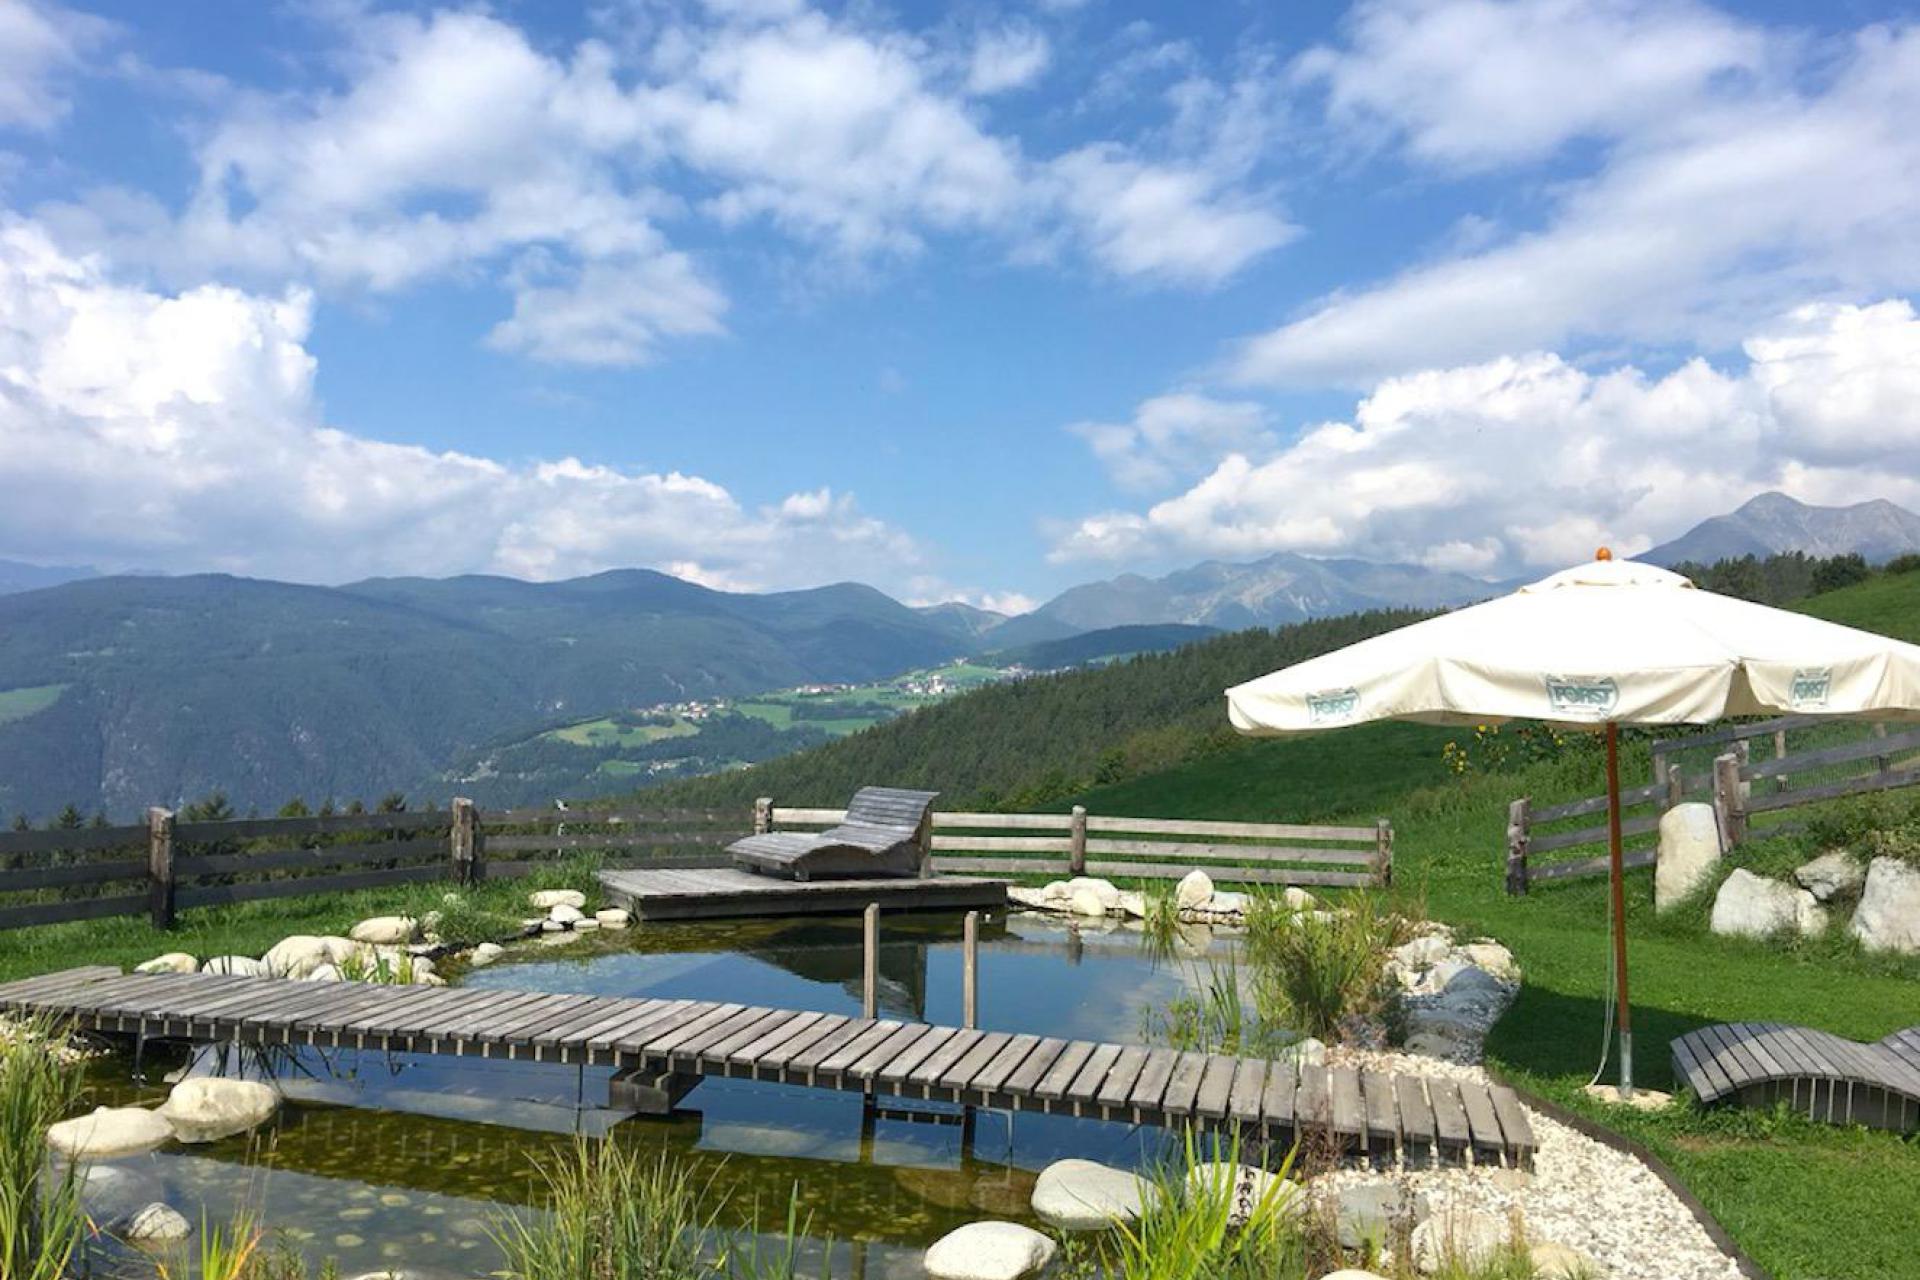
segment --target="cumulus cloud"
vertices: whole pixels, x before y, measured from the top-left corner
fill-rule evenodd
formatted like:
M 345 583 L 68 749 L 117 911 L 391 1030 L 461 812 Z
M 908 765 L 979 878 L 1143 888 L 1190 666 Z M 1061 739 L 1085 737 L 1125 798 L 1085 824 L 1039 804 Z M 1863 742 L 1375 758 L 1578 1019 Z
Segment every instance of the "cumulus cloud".
M 1295 70 L 1327 84 L 1334 122 L 1357 131 L 1362 143 L 1396 142 L 1415 163 L 1445 175 L 1534 160 L 1577 138 L 1596 142 L 1598 158 L 1583 178 L 1547 174 L 1543 223 L 1409 269 L 1386 282 L 1326 297 L 1295 320 L 1245 343 L 1233 362 L 1234 375 L 1249 383 L 1364 385 L 1404 370 L 1485 359 L 1492 354 L 1588 342 L 1682 343 L 1713 351 L 1769 316 L 1807 297 L 1859 298 L 1909 292 L 1920 282 L 1920 139 L 1909 123 L 1920 114 L 1920 28 L 1868 27 L 1835 47 L 1776 41 L 1702 9 L 1606 0 L 1552 0 L 1496 5 L 1470 0 L 1423 0 L 1366 7 L 1349 47 L 1313 54 Z M 1485 60 L 1486 48 L 1512 48 L 1516 56 Z
M 64 81 L 80 67 L 87 52 L 105 42 L 113 32 L 111 23 L 39 0 L 0 0 L 0 128 L 47 129 L 67 114 L 69 104 Z
M 1222 400 L 1196 392 L 1184 391 L 1161 395 L 1142 402 L 1127 423 L 1082 422 L 1071 425 L 1068 430 L 1084 439 L 1116 483 L 1126 489 L 1151 491 L 1205 471 L 1224 453 L 1254 451 L 1273 444 L 1265 408 L 1254 402 Z
M 1057 561 L 1200 555 L 1253 556 L 1282 549 L 1424 563 L 1485 574 L 1576 561 L 1602 542 L 1633 554 L 1769 487 L 1815 502 L 1846 503 L 1870 495 L 1920 501 L 1920 318 L 1910 302 L 1893 299 L 1868 306 L 1819 303 L 1798 307 L 1746 340 L 1744 368 L 1724 369 L 1697 358 L 1661 375 L 1630 365 L 1593 373 L 1548 352 L 1429 370 L 1384 380 L 1359 404 L 1351 420 L 1318 424 L 1277 450 L 1229 452 L 1191 487 L 1144 509 L 1103 512 L 1063 531 L 1050 554 Z
M 1025 24 L 1010 24 L 1003 27 L 983 32 L 975 44 L 967 72 L 967 89 L 976 95 L 989 95 L 1025 87 L 1035 82 L 1047 68 L 1051 57 L 1051 48 L 1046 36 L 1036 28 Z
M 859 511 L 850 496 L 821 490 L 754 508 L 711 480 L 676 472 L 639 473 L 567 458 L 522 465 L 371 439 L 324 423 L 314 397 L 315 360 L 306 347 L 313 297 L 299 287 L 273 295 L 205 285 L 170 294 L 113 283 L 97 260 L 70 257 L 29 221 L 0 220 L 0 483 L 11 496 L 0 508 L 0 554 L 174 569 L 218 568 L 314 581 L 335 581 L 369 574 L 491 571 L 544 579 L 627 565 L 652 565 L 712 585 L 745 588 L 800 585 L 852 576 L 898 581 L 919 571 L 920 551 L 906 535 Z

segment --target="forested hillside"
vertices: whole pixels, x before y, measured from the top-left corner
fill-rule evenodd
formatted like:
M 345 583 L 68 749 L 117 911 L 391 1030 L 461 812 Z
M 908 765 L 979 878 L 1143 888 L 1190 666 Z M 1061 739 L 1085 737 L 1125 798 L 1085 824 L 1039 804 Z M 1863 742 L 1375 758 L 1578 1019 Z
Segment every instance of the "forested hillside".
M 674 783 L 647 792 L 649 802 L 741 805 L 760 795 L 775 795 L 782 803 L 826 805 L 841 802 L 856 787 L 870 783 L 939 789 L 946 804 L 1015 809 L 1051 803 L 1087 788 L 1162 769 L 1240 742 L 1226 723 L 1222 690 L 1233 684 L 1419 619 L 1423 613 L 1395 609 L 1227 634 L 1168 653 L 1145 655 L 1101 667 L 992 686 L 828 745 L 736 772 Z

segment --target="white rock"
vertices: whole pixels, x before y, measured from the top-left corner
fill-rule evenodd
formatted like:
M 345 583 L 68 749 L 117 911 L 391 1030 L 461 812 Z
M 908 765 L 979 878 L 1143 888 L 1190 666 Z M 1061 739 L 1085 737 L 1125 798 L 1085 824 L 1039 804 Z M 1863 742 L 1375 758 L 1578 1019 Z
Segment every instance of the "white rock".
M 1068 899 L 1068 908 L 1073 915 L 1088 917 L 1104 917 L 1107 912 L 1107 904 L 1100 894 L 1089 888 L 1074 889 Z
M 157 1113 L 170 1125 L 178 1140 L 189 1143 L 211 1142 L 251 1130 L 272 1117 L 280 1104 L 279 1093 L 270 1086 L 256 1081 L 196 1076 L 177 1083 Z
M 1075 893 L 1088 892 L 1097 896 L 1102 905 L 1103 911 L 1113 910 L 1119 906 L 1120 892 L 1110 881 L 1102 878 L 1082 876 L 1074 878 L 1066 882 L 1066 896 L 1070 899 Z
M 1048 883 L 1039 891 L 1044 898 L 1056 902 L 1063 903 L 1071 896 L 1071 889 L 1068 882 L 1056 880 Z
M 571 944 L 579 941 L 582 935 L 557 926 L 553 931 L 542 933 L 539 938 L 540 944 L 548 946 L 561 946 Z
M 1223 1161 L 1197 1163 L 1188 1170 L 1186 1181 L 1188 1196 L 1213 1200 L 1224 1198 L 1229 1200 L 1228 1225 L 1243 1226 L 1250 1220 L 1255 1209 L 1268 1205 L 1276 1212 L 1286 1212 L 1297 1203 L 1303 1204 L 1299 1186 L 1263 1168 Z
M 586 917 L 580 908 L 567 903 L 555 904 L 549 911 L 547 919 L 569 927 Z
M 1445 938 L 1434 935 L 1424 935 L 1412 939 L 1391 951 L 1392 957 L 1408 968 L 1417 969 L 1438 963 L 1449 955 L 1451 947 Z
M 1484 941 L 1469 944 L 1459 949 L 1461 956 L 1475 967 L 1506 983 L 1520 982 L 1521 972 L 1509 949 L 1497 943 Z
M 164 1194 L 164 1185 L 148 1171 L 122 1164 L 102 1163 L 83 1163 L 75 1173 L 84 1210 L 95 1223 L 108 1230 L 121 1231 L 137 1211 L 157 1200 Z
M 1804 934 L 1816 933 L 1825 928 L 1826 915 L 1808 891 L 1753 874 L 1744 868 L 1737 868 L 1723 882 L 1716 896 L 1710 919 L 1710 928 L 1714 934 L 1764 939 L 1781 933 L 1798 932 Z
M 134 972 L 142 974 L 169 973 L 195 973 L 199 967 L 196 958 L 186 953 L 174 952 L 164 954 L 135 966 Z
M 1655 910 L 1664 911 L 1684 900 L 1715 873 L 1722 854 L 1718 822 L 1712 804 L 1689 802 L 1676 805 L 1665 812 L 1659 821 L 1655 874 Z
M 1285 1060 L 1301 1065 L 1324 1065 L 1326 1057 L 1326 1046 L 1323 1041 L 1309 1036 L 1289 1046 L 1276 1055 L 1276 1060 Z
M 564 934 L 568 932 L 568 925 L 564 922 L 549 918 L 540 922 L 539 927 L 542 933 L 548 935 Z
M 1178 908 L 1185 910 L 1195 910 L 1205 906 L 1214 895 L 1214 884 L 1206 872 L 1196 869 L 1186 874 L 1179 882 L 1175 890 L 1175 901 Z
M 1416 1226 L 1430 1216 L 1430 1201 L 1427 1193 L 1415 1191 L 1411 1183 L 1385 1178 L 1373 1178 L 1340 1187 L 1333 1193 L 1331 1203 L 1338 1241 L 1343 1248 L 1358 1249 L 1370 1242 L 1380 1247 L 1390 1241 L 1396 1222 Z
M 336 964 L 333 950 L 322 936 L 292 935 L 279 941 L 263 955 L 262 962 L 272 976 L 296 979 L 304 979 L 322 965 Z
M 1123 914 L 1132 919 L 1145 919 L 1147 912 L 1146 896 L 1138 891 L 1122 890 L 1119 896 L 1118 907 Z
M 536 909 L 549 910 L 558 906 L 564 906 L 579 910 L 584 909 L 587 901 L 583 892 L 569 889 L 552 889 L 537 891 L 529 895 L 529 905 Z
M 411 918 L 399 916 L 374 917 L 360 922 L 350 930 L 350 940 L 377 945 L 403 945 L 414 941 L 417 931 L 417 922 Z
M 253 958 L 244 956 L 220 956 L 208 960 L 201 968 L 202 973 L 217 975 L 246 976 L 262 977 L 270 974 L 266 964 Z
M 1019 885 L 1010 885 L 1007 890 L 1007 897 L 1010 902 L 1016 905 L 1039 910 L 1056 910 L 1060 908 L 1064 900 L 1050 896 L 1045 889 Z
M 176 1210 L 161 1202 L 153 1202 L 136 1211 L 128 1220 L 122 1232 L 127 1240 L 145 1243 L 169 1243 L 186 1239 L 193 1231 L 190 1222 Z
M 1295 912 L 1310 910 L 1318 905 L 1318 899 L 1311 893 L 1301 888 L 1289 886 L 1281 893 L 1281 901 L 1287 909 Z
M 1343 1269 L 1324 1275 L 1320 1280 L 1386 1280 L 1386 1278 L 1372 1272 L 1355 1269 Z
M 594 918 L 602 928 L 619 929 L 628 927 L 631 923 L 631 914 L 628 910 L 619 908 L 607 908 L 594 912 Z
M 1607 1274 L 1606 1269 L 1589 1255 L 1579 1250 L 1551 1241 L 1532 1243 L 1529 1249 L 1530 1260 L 1538 1280 L 1597 1280 Z
M 430 972 L 420 972 L 415 975 L 413 984 L 430 987 L 444 987 L 448 985 L 447 980 L 440 975 Z
M 1859 903 L 1849 927 L 1852 934 L 1869 950 L 1887 950 L 1908 953 L 1920 952 L 1920 870 L 1892 857 L 1877 857 L 1871 862 L 1866 875 Z
M 76 1160 L 110 1159 L 152 1151 L 173 1139 L 173 1127 L 154 1111 L 136 1107 L 116 1108 L 101 1107 L 89 1115 L 53 1124 L 47 1131 L 47 1143 L 56 1152 Z
M 1233 891 L 1215 890 L 1207 904 L 1207 909 L 1215 915 L 1244 916 L 1250 907 L 1250 900 L 1245 893 Z
M 1796 883 L 1813 894 L 1818 901 L 1825 903 L 1836 897 L 1856 893 L 1862 889 L 1866 876 L 1866 870 L 1855 857 L 1843 850 L 1834 850 L 1820 856 L 1796 869 L 1792 874 Z
M 1486 1267 L 1512 1239 L 1512 1229 L 1508 1222 L 1491 1214 L 1471 1209 L 1448 1208 L 1414 1227 L 1411 1240 L 1411 1250 L 1418 1269 L 1430 1275 L 1451 1263 L 1468 1269 Z
M 594 916 L 584 916 L 572 922 L 571 927 L 577 931 L 591 931 L 598 930 L 601 926 L 599 921 Z
M 505 948 L 495 943 L 489 942 L 483 942 L 474 948 L 469 958 L 470 967 L 483 967 L 492 963 L 505 953 Z
M 315 982 L 339 982 L 344 980 L 344 975 L 339 967 L 329 962 L 316 968 L 305 977 L 304 981 Z
M 1095 1230 L 1135 1221 L 1143 1210 L 1148 1184 L 1135 1174 L 1082 1159 L 1057 1160 L 1040 1173 L 1030 1200 L 1034 1213 L 1048 1223 L 1066 1230 Z
M 1017 1280 L 1045 1269 L 1058 1248 L 1051 1238 L 1024 1226 L 1008 1222 L 984 1221 L 967 1224 L 945 1235 L 927 1250 L 924 1261 L 926 1273 L 935 1280 Z

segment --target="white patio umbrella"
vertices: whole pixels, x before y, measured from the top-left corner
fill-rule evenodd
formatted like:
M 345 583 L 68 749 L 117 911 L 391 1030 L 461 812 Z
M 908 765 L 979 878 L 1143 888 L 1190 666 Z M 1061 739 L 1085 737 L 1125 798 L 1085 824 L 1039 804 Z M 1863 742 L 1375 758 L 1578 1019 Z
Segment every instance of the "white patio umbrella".
M 1309 732 L 1386 719 L 1464 726 L 1527 719 L 1559 727 L 1603 730 L 1606 736 L 1614 960 L 1623 1097 L 1632 1091 L 1632 1057 L 1623 902 L 1617 726 L 1705 723 L 1725 717 L 1796 713 L 1879 720 L 1920 719 L 1920 646 L 1698 589 L 1681 574 L 1612 557 L 1604 548 L 1595 561 L 1550 576 L 1509 595 L 1392 631 L 1228 689 L 1229 716 L 1236 730 L 1255 737 Z

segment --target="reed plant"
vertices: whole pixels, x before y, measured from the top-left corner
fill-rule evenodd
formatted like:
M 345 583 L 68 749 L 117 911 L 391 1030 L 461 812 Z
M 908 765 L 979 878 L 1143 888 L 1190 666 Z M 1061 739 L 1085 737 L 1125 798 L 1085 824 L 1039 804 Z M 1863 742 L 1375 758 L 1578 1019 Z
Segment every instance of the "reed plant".
M 193 1245 L 172 1260 L 162 1259 L 154 1262 L 157 1280 L 228 1280 L 262 1280 L 261 1274 L 274 1255 L 263 1249 L 264 1232 L 252 1210 L 239 1210 L 227 1224 L 210 1222 L 204 1213 Z M 174 1263 L 182 1264 L 177 1272 Z
M 70 1114 L 79 1102 L 83 1086 L 80 1070 L 64 1060 L 67 1036 L 64 1028 L 43 1018 L 14 1021 L 0 1047 L 0 1275 L 9 1280 L 57 1280 L 66 1275 L 85 1242 L 87 1224 L 81 1208 L 77 1177 L 72 1165 L 56 1173 L 48 1163 L 47 1128 Z
M 580 1138 L 568 1154 L 540 1164 L 549 1203 L 545 1214 L 501 1216 L 491 1230 L 504 1262 L 500 1274 L 511 1280 L 692 1280 L 713 1275 L 722 1261 L 708 1249 L 725 1198 L 712 1175 L 703 1179 L 664 1154 L 650 1161 L 613 1141 Z
M 1251 971 L 1255 1008 L 1263 1021 L 1328 1041 L 1338 1038 L 1342 1023 L 1354 1016 L 1377 1013 L 1384 1001 L 1382 979 L 1387 953 L 1399 939 L 1400 925 L 1396 918 L 1382 914 L 1371 895 L 1354 894 L 1340 910 L 1293 911 L 1276 897 L 1256 897 L 1248 918 L 1246 954 Z

